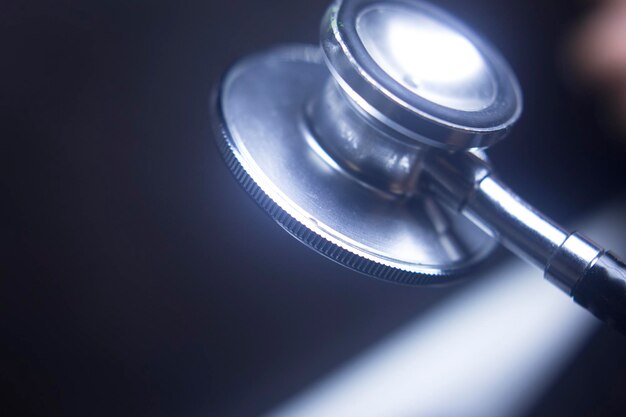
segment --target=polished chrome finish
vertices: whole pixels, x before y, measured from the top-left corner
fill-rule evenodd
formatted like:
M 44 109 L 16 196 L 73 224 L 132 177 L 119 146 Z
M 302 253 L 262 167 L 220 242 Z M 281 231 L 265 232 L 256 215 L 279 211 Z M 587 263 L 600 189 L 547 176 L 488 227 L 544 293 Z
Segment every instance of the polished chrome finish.
M 427 178 L 423 185 L 428 191 L 436 196 L 449 207 L 458 212 L 462 211 L 468 200 L 482 180 L 492 173 L 491 167 L 484 152 L 480 151 L 474 151 L 466 153 L 452 153 L 436 151 L 423 155 L 423 172 Z
M 552 255 L 563 243 L 569 234 L 523 201 L 491 174 L 489 166 L 479 158 L 470 154 L 464 153 L 455 155 L 451 158 L 436 157 L 425 161 L 427 176 L 434 184 L 428 187 L 443 201 L 452 201 L 452 208 L 460 212 L 518 256 L 543 269 L 547 264 Z
M 335 261 L 359 271 L 385 279 L 412 284 L 446 282 L 476 264 L 493 251 L 496 242 L 463 217 L 445 208 L 428 196 L 412 196 L 415 158 L 415 148 L 396 142 L 363 123 L 358 128 L 358 112 L 344 119 L 350 112 L 340 101 L 326 100 L 325 105 L 337 104 L 341 117 L 329 118 L 334 108 L 314 110 L 322 91 L 332 95 L 332 89 L 328 90 L 329 75 L 317 47 L 311 46 L 289 46 L 250 57 L 238 63 L 225 77 L 214 104 L 215 125 L 221 150 L 228 165 L 244 188 L 274 219 L 299 240 Z M 391 171 L 379 182 L 358 171 L 368 169 L 381 173 L 386 162 Z M 380 157 L 375 153 L 386 148 L 389 153 Z M 352 157 L 347 156 L 351 148 L 355 152 Z M 402 155 L 391 155 L 394 150 Z
M 366 50 L 378 66 L 403 86 L 415 94 L 434 103 L 450 108 L 467 112 L 483 110 L 494 102 L 497 88 L 492 71 L 477 48 L 464 36 L 458 33 L 440 20 L 418 10 L 411 10 L 393 3 L 372 5 L 366 8 L 358 15 L 356 23 L 357 33 Z
M 447 150 L 463 150 L 489 146 L 503 138 L 520 116 L 522 108 L 521 92 L 517 80 L 508 65 L 498 52 L 463 24 L 442 10 L 418 1 L 402 0 L 385 1 L 363 0 L 338 0 L 330 7 L 322 24 L 322 46 L 329 70 L 340 87 L 366 115 L 393 130 L 396 137 L 421 144 Z M 440 51 L 436 61 L 427 37 L 443 37 L 452 49 Z M 393 34 L 393 40 L 381 33 L 392 27 L 407 27 L 405 18 L 415 20 L 415 25 L 403 35 Z M 414 49 L 415 60 L 405 57 L 400 60 L 392 48 Z M 460 69 L 444 66 L 464 57 L 470 62 Z M 439 76 L 448 75 L 437 79 L 434 64 L 445 65 L 439 70 Z M 432 59 L 419 65 L 417 59 Z M 452 79 L 453 75 L 463 77 L 465 81 Z M 424 51 L 431 51 L 430 55 L 422 56 Z M 385 45 L 390 39 L 394 45 Z
M 487 162 L 472 154 L 464 153 L 449 155 L 439 153 L 426 155 L 423 160 L 425 183 L 429 191 L 449 207 L 463 214 L 521 258 L 545 271 L 546 278 L 569 295 L 588 269 L 603 252 L 601 248 L 583 236 L 577 233 L 570 234 L 521 199 L 494 177 Z
M 558 249 L 551 258 L 545 272 L 545 278 L 569 295 L 571 295 L 574 289 L 585 273 L 593 264 L 599 256 L 603 254 L 604 250 L 587 238 L 578 233 L 572 233 Z
M 519 117 L 522 109 L 521 93 L 514 74 L 499 54 L 464 25 L 438 8 L 413 0 L 336 0 L 329 10 L 322 26 L 322 49 L 306 45 L 282 47 L 240 61 L 225 77 L 212 102 L 213 124 L 221 152 L 236 179 L 260 206 L 289 233 L 316 251 L 352 269 L 387 280 L 413 284 L 443 283 L 478 264 L 492 252 L 498 241 L 521 258 L 545 270 L 545 277 L 599 317 L 625 328 L 626 314 L 622 304 L 625 296 L 624 264 L 579 234 L 570 234 L 523 201 L 496 178 L 482 149 L 500 140 Z
M 364 183 L 389 193 L 407 196 L 411 196 L 419 190 L 417 186 L 422 168 L 420 160 L 423 152 L 418 146 L 398 140 L 383 131 L 383 127 L 370 124 L 371 120 L 363 116 L 342 92 L 333 80 L 329 78 L 321 94 L 314 97 L 307 109 L 308 125 L 320 145 L 340 167 Z
M 489 232 L 495 237 L 506 247 L 521 258 L 543 270 L 554 251 L 564 242 L 568 233 L 533 208 L 522 200 L 496 178 L 489 176 L 482 180 L 475 191 L 470 196 L 463 209 L 463 213 L 476 224 L 482 227 L 484 231 Z

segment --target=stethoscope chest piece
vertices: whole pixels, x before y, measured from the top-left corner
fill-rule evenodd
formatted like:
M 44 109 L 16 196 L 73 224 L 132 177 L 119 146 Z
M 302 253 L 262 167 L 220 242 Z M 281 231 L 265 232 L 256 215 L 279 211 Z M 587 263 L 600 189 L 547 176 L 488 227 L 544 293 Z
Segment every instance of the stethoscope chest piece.
M 333 260 L 358 271 L 392 281 L 415 284 L 443 282 L 475 265 L 490 254 L 497 243 L 465 218 L 448 210 L 433 199 L 420 194 L 415 185 L 420 155 L 420 149 L 380 134 L 374 127 L 355 119 L 361 117 L 341 99 L 318 46 L 293 45 L 278 48 L 241 60 L 225 76 L 214 103 L 219 145 L 227 164 L 243 187 L 269 215 L 298 240 Z M 370 181 L 368 172 L 379 175 Z
M 437 8 L 417 0 L 335 0 L 322 22 L 321 46 L 292 45 L 273 49 L 240 61 L 227 73 L 213 98 L 213 124 L 224 159 L 241 185 L 271 217 L 301 242 L 345 266 L 376 277 L 401 283 L 427 284 L 448 282 L 485 259 L 499 243 L 527 262 L 544 270 L 544 277 L 597 316 L 626 333 L 626 263 L 579 233 L 571 233 L 526 203 L 499 179 L 482 150 L 505 137 L 522 112 L 522 96 L 515 74 L 497 51 L 455 18 Z

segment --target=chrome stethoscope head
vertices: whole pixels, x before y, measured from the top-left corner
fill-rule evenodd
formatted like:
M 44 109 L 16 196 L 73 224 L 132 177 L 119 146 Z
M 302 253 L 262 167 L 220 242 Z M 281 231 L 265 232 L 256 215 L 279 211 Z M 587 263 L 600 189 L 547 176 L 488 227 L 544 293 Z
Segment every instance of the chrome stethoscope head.
M 277 48 L 241 60 L 226 74 L 213 102 L 214 125 L 223 157 L 239 182 L 268 214 L 297 239 L 329 258 L 358 271 L 392 281 L 417 284 L 446 282 L 484 260 L 499 243 L 545 271 L 546 278 L 595 314 L 626 332 L 626 265 L 579 233 L 569 233 L 522 201 L 495 176 L 483 149 L 502 139 L 522 113 L 521 91 L 512 71 L 497 51 L 455 18 L 433 6 L 410 0 L 338 0 L 330 7 L 322 24 L 321 46 L 294 45 Z
M 482 149 L 500 141 L 521 115 L 522 103 L 520 88 L 511 69 L 497 51 L 452 16 L 419 0 L 336 0 L 322 22 L 321 47 L 300 45 L 285 46 L 243 59 L 226 74 L 214 97 L 212 111 L 218 142 L 225 161 L 245 190 L 289 233 L 318 252 L 352 269 L 390 281 L 414 284 L 444 283 L 485 259 L 499 243 L 528 262 L 543 269 L 547 279 L 588 310 L 626 334 L 626 264 L 579 233 L 570 233 L 521 200 L 496 177 Z
M 477 264 L 495 249 L 496 242 L 471 222 L 422 190 L 423 159 L 428 150 L 464 151 L 486 147 L 502 139 L 521 113 L 521 92 L 512 70 L 494 49 L 454 17 L 437 8 L 418 1 L 400 0 L 386 1 L 350 0 L 333 2 L 321 23 L 321 47 L 300 45 L 284 46 L 240 60 L 225 76 L 213 103 L 219 144 L 227 163 L 241 184 L 276 221 L 300 241 L 341 264 L 380 278 L 408 283 L 442 283 Z M 485 160 L 484 153 L 474 152 Z

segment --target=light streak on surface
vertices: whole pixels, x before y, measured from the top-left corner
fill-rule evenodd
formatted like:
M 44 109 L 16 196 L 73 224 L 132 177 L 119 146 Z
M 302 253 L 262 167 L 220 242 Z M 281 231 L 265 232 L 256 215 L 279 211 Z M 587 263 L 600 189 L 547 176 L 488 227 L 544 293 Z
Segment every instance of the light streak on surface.
M 421 417 L 495 417 L 523 415 L 547 389 L 592 333 L 598 322 L 588 313 L 542 279 L 538 271 L 516 260 L 488 272 L 481 281 L 417 319 L 297 396 L 269 413 L 265 417 Z M 626 225 L 623 214 L 626 208 L 626 200 L 596 215 L 583 229 L 618 253 L 624 253 L 626 242 L 619 235 Z

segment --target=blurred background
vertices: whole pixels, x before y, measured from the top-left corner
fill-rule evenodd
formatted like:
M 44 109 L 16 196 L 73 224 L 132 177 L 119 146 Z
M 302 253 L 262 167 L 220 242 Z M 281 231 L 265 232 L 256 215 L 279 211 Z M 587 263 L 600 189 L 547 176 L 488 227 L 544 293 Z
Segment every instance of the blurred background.
M 270 220 L 237 185 L 218 155 L 209 124 L 208 99 L 212 87 L 234 59 L 278 43 L 298 42 L 315 43 L 326 1 L 72 1 L 10 1 L 4 2 L 0 19 L 0 115 L 3 199 L 2 268 L 0 283 L 0 377 L 5 395 L 4 415 L 58 415 L 247 416 L 264 414 L 319 383 L 359 355 L 473 288 L 486 274 L 446 288 L 409 288 L 367 278 L 328 261 L 295 241 Z M 478 30 L 502 51 L 518 74 L 525 94 L 525 114 L 510 138 L 489 151 L 501 177 L 524 198 L 553 218 L 570 225 L 626 194 L 626 46 L 624 1 L 508 0 L 436 1 Z M 591 327 L 557 373 L 523 410 L 525 416 L 617 416 L 626 408 L 626 339 L 607 327 Z M 512 256 L 501 250 L 488 269 L 507 264 Z M 540 271 L 528 279 L 542 281 Z

